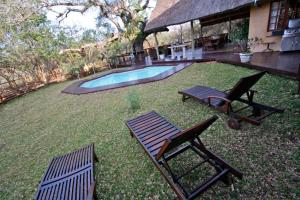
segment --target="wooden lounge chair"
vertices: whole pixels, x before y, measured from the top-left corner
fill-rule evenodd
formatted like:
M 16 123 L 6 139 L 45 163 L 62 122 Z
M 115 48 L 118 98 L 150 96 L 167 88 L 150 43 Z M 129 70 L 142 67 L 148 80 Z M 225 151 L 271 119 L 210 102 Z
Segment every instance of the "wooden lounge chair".
M 224 113 L 228 114 L 230 117 L 228 121 L 229 127 L 233 129 L 240 129 L 240 121 L 244 121 L 250 123 L 254 125 L 260 125 L 261 121 L 268 116 L 274 113 L 282 113 L 284 110 L 279 109 L 261 104 L 254 102 L 253 99 L 255 92 L 257 91 L 251 90 L 251 87 L 255 85 L 259 80 L 266 72 L 262 72 L 246 77 L 240 79 L 235 86 L 231 89 L 223 92 L 213 88 L 202 86 L 196 86 L 179 92 L 179 94 L 182 94 L 182 102 L 189 98 L 193 98 L 203 103 L 213 107 Z M 234 111 L 232 105 L 233 101 L 237 101 L 247 105 Z M 252 113 L 247 116 L 238 113 L 250 107 L 252 109 Z M 241 98 L 246 93 L 247 99 Z
M 181 130 L 154 111 L 125 122 L 130 131 L 132 137 L 135 137 L 143 148 L 154 164 L 175 192 L 179 199 L 193 199 L 200 195 L 215 184 L 216 182 L 221 181 L 230 186 L 233 182 L 231 174 L 241 179 L 242 177 L 242 173 L 232 167 L 216 155 L 207 149 L 201 141 L 199 135 L 218 119 L 215 115 L 209 119 L 190 128 L 185 130 Z M 192 150 L 202 161 L 199 163 L 180 175 L 175 174 L 172 170 L 168 162 L 174 158 L 187 150 Z M 195 188 L 191 189 L 184 186 L 181 179 L 194 170 L 204 164 L 207 164 L 215 169 L 216 173 L 212 177 L 208 178 L 205 182 L 200 184 Z
M 96 199 L 95 185 L 94 172 L 94 160 L 98 161 L 98 160 L 94 152 L 94 146 L 95 145 L 91 144 L 86 147 L 65 155 L 53 158 L 46 172 L 43 177 L 38 189 L 36 196 L 36 200 L 74 199 L 79 200 L 89 200 L 94 198 Z

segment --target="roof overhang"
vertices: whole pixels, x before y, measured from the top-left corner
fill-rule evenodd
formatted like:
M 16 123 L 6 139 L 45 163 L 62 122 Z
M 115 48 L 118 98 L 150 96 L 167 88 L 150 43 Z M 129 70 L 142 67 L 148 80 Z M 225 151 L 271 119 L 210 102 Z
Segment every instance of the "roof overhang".
M 230 19 L 232 20 L 241 18 L 245 18 L 250 16 L 250 7 L 258 3 L 260 1 L 250 0 L 228 0 L 224 1 L 214 0 L 183 0 L 177 1 L 171 6 L 159 14 L 157 11 L 162 9 L 158 8 L 163 0 L 158 0 L 157 4 L 153 12 L 155 13 L 155 17 L 151 16 L 149 21 L 146 26 L 145 31 L 149 33 L 155 32 L 159 32 L 160 28 L 165 28 L 169 26 L 181 24 L 191 21 L 196 20 L 200 20 L 202 25 L 206 26 L 215 24 L 227 21 Z

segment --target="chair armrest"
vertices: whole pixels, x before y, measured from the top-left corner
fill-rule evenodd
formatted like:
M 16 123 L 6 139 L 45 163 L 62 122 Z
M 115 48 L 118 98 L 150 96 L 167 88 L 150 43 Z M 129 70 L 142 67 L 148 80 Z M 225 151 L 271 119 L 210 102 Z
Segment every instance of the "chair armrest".
M 228 89 L 227 89 L 222 92 L 226 92 L 225 93 L 232 90 L 232 88 Z
M 249 91 L 254 93 L 258 93 L 258 91 L 256 90 L 249 89 Z
M 195 139 L 212 124 L 219 118 L 215 115 L 210 118 L 193 126 L 193 127 L 186 129 L 175 135 L 171 136 L 171 137 L 166 139 L 163 145 L 160 149 L 159 153 L 156 155 L 156 159 L 158 160 L 166 153 L 170 150 L 177 147 L 182 144 L 184 143 Z

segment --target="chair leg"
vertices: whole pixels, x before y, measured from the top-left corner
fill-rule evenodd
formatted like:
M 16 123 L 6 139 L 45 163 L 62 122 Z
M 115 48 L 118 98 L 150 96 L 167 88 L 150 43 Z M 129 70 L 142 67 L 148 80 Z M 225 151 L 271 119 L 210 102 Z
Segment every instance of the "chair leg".
M 130 133 L 130 134 L 133 139 L 134 136 L 132 132 L 131 130 Z
M 186 100 L 190 98 L 191 97 L 187 97 L 187 96 L 183 94 L 182 97 L 182 102 L 185 102 Z
M 99 200 L 98 199 L 96 191 L 96 187 L 95 186 L 93 197 L 95 200 Z
M 99 160 L 96 154 L 94 152 L 94 160 L 97 162 L 99 162 Z
M 185 102 L 186 98 L 185 100 L 185 95 L 182 95 L 182 102 Z

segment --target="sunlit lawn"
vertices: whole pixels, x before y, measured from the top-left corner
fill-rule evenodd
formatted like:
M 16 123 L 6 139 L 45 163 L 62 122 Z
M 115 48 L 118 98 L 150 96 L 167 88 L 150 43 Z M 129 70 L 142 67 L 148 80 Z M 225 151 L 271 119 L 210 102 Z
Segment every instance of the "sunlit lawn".
M 280 107 L 285 109 L 285 113 L 273 115 L 265 120 L 263 124 L 259 127 L 243 124 L 241 130 L 235 131 L 228 128 L 227 123 L 228 117 L 191 100 L 182 103 L 178 90 L 198 84 L 224 89 L 230 88 L 240 77 L 252 74 L 256 71 L 216 63 L 196 64 L 162 81 L 103 92 L 78 96 L 63 94 L 59 92 L 72 82 L 67 82 L 50 86 L 0 106 L 0 199 L 33 199 L 37 186 L 52 157 L 64 154 L 93 142 L 100 161 L 96 166 L 97 192 L 99 199 L 174 199 L 174 194 L 168 185 L 145 154 L 139 144 L 131 138 L 123 120 L 129 119 L 151 110 L 155 110 L 175 124 L 182 128 L 186 128 L 215 114 L 221 118 L 207 131 L 201 135 L 205 144 L 211 149 L 244 173 L 244 180 L 236 182 L 234 191 L 220 183 L 215 186 L 203 195 L 203 199 L 297 199 L 296 194 L 300 195 L 299 187 L 299 144 L 300 118 L 300 100 L 293 95 L 296 90 L 296 82 L 276 76 L 265 75 L 254 88 L 259 91 L 256 100 L 271 105 Z M 139 94 L 141 108 L 135 112 L 131 111 L 126 97 L 132 89 Z M 180 164 L 188 162 L 181 159 Z

